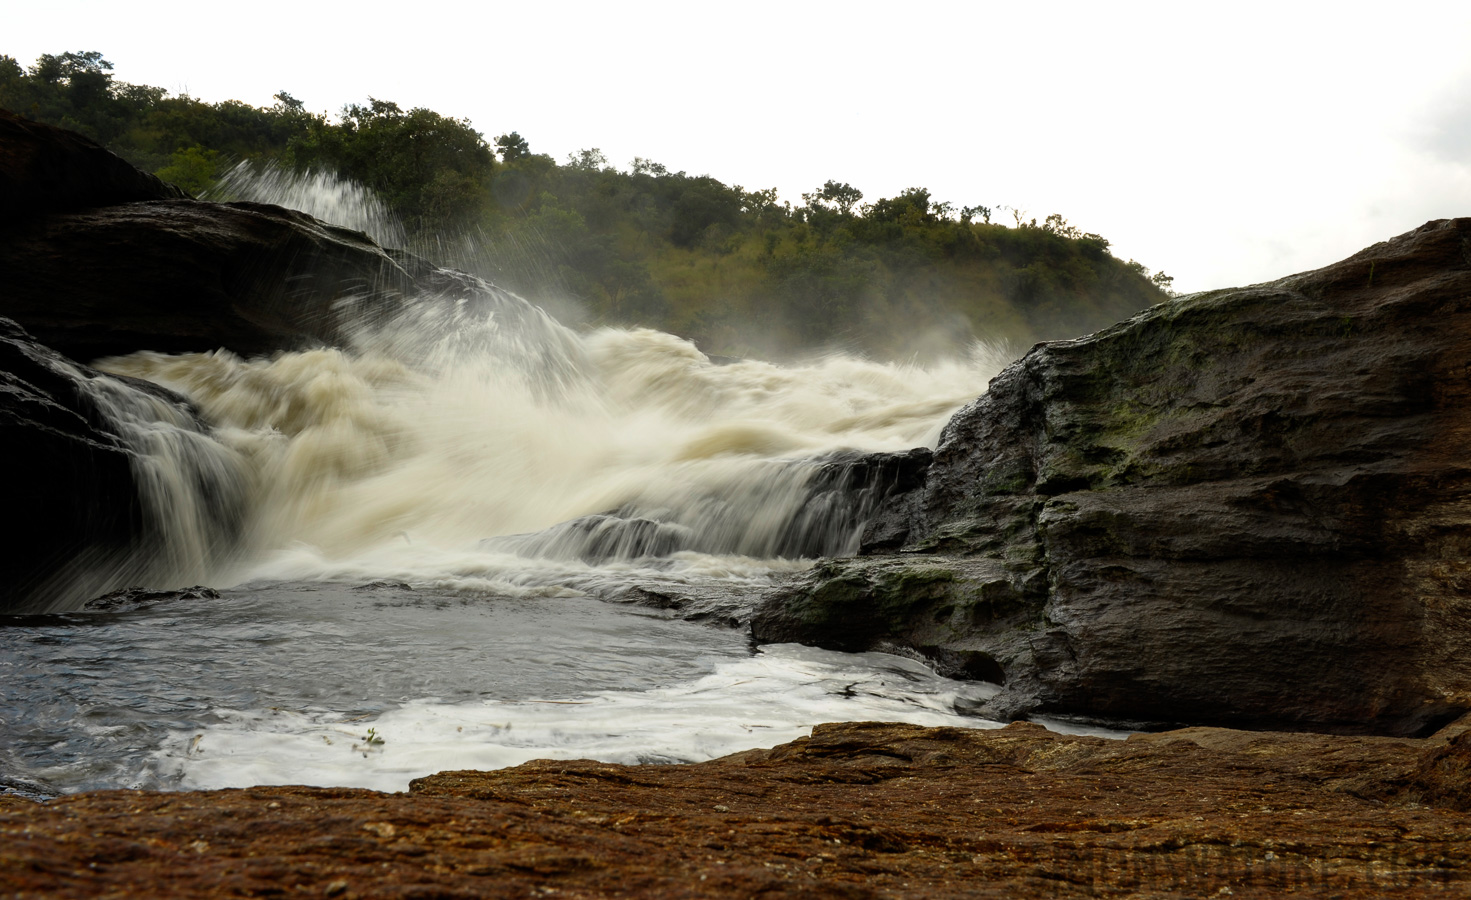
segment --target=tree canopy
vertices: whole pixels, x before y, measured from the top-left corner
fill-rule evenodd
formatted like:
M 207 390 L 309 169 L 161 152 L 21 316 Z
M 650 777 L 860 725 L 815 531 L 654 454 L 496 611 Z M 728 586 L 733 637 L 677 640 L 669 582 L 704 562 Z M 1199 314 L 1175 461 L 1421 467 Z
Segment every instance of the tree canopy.
M 209 192 L 227 166 L 239 160 L 267 160 L 297 171 L 327 170 L 367 185 L 400 218 L 415 249 L 433 256 L 440 248 L 457 248 L 453 262 L 589 322 L 651 325 L 693 338 L 709 351 L 729 355 L 790 352 L 836 342 L 894 356 L 938 346 L 960 347 L 975 336 L 1022 342 L 1071 336 L 1102 327 L 1169 296 L 1171 277 L 1111 256 L 1107 239 L 1074 226 L 1058 213 L 1037 222 L 1002 204 L 955 205 L 918 186 L 864 203 L 865 193 L 846 181 L 827 180 L 793 207 L 772 188 L 749 190 L 705 174 L 678 173 L 642 156 L 620 170 L 596 147 L 573 152 L 562 164 L 539 152 L 517 130 L 500 134 L 491 145 L 470 121 L 377 98 L 345 106 L 336 116 L 314 113 L 283 89 L 268 108 L 231 101 L 211 103 L 113 79 L 111 63 L 95 50 L 43 56 L 28 68 L 0 55 L 0 107 L 89 135 L 135 164 L 200 195 Z M 993 212 L 1010 209 L 1015 227 L 992 222 Z

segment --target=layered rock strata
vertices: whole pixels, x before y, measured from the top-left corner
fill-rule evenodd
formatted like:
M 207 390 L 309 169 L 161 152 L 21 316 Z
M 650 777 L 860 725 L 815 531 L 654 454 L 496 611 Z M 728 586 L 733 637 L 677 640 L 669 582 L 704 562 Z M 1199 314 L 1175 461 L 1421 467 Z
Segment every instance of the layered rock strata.
M 822 563 L 804 580 L 768 596 L 753 623 L 758 641 L 799 641 L 847 649 L 891 646 L 919 650 L 949 669 L 1003 682 L 1006 688 L 985 712 L 1006 718 L 1039 711 L 1153 721 L 1414 734 L 1471 709 L 1471 415 L 1471 219 L 1436 221 L 1326 268 L 1253 287 L 1194 295 L 1158 305 L 1127 322 L 1077 340 L 1039 345 L 1003 373 L 946 427 L 921 487 L 889 500 L 866 532 L 863 557 Z

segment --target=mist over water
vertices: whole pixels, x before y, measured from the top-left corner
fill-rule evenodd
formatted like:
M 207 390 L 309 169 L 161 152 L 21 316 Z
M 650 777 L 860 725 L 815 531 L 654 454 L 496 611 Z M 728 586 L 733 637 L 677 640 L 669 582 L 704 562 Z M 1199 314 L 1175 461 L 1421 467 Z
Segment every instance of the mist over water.
M 222 201 L 245 201 L 272 204 L 298 210 L 330 223 L 363 232 L 385 247 L 405 247 L 406 235 L 403 226 L 376 194 L 364 186 L 331 172 L 316 170 L 299 173 L 276 164 L 242 160 L 225 173 L 209 193 L 207 199 Z
M 791 739 L 821 720 L 884 719 L 986 726 L 964 714 L 993 688 L 941 679 L 910 659 L 787 648 L 750 649 L 744 631 L 679 619 L 739 623 L 770 584 L 806 569 L 817 556 L 849 553 L 882 486 L 834 489 L 861 453 L 933 446 L 952 411 L 976 397 L 1007 360 L 1001 349 L 977 344 L 968 355 L 909 366 L 836 353 L 781 365 L 755 360 L 714 362 L 682 338 L 645 329 L 570 330 L 525 301 L 485 285 L 482 305 L 420 304 L 392 323 L 354 335 L 348 345 L 245 360 L 225 351 L 170 356 L 146 351 L 95 363 L 102 371 L 145 379 L 188 396 L 199 413 L 97 382 L 100 402 L 134 450 L 159 554 L 117 578 L 155 588 L 210 584 L 224 596 L 30 620 L 1 629 L 0 771 L 33 777 L 56 791 L 109 786 L 189 787 L 295 782 L 402 788 L 409 778 L 448 767 L 506 765 L 542 755 L 653 762 L 694 760 Z M 338 179 L 236 171 L 227 182 L 235 195 L 277 201 L 376 234 L 395 234 L 368 193 Z M 366 727 L 390 739 L 384 746 L 365 742 Z
M 805 486 L 816 467 L 802 461 L 844 450 L 901 450 L 932 443 L 950 412 L 974 396 L 1002 361 L 992 352 L 922 368 L 832 356 L 786 367 L 752 360 L 717 366 L 686 341 L 650 330 L 603 329 L 584 335 L 562 332 L 555 360 L 565 375 L 548 384 L 545 366 L 525 367 L 526 354 L 499 352 L 525 335 L 507 335 L 493 315 L 431 340 L 423 332 L 436 323 L 399 324 L 403 333 L 364 335 L 361 350 L 322 349 L 247 361 L 223 352 L 177 356 L 142 353 L 98 363 L 103 370 L 147 379 L 183 393 L 197 402 L 251 493 L 243 559 L 216 578 L 415 577 L 485 589 L 499 577 L 501 589 L 520 590 L 536 556 L 575 561 L 588 555 L 567 536 L 493 541 L 535 532 L 581 517 L 607 514 L 667 527 L 667 547 L 692 553 L 770 559 L 782 556 L 777 540 L 808 498 Z M 851 527 L 816 541 L 826 554 L 848 551 L 856 531 Z M 632 540 L 624 550 L 596 554 L 626 561 L 658 546 Z

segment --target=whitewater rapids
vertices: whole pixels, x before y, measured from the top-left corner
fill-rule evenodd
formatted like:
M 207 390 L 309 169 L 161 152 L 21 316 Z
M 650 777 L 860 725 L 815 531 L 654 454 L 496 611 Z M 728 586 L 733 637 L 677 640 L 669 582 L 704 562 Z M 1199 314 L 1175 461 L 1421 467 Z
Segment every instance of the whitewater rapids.
M 403 789 L 411 778 L 445 769 L 505 766 L 541 756 L 658 763 L 694 761 L 793 739 L 820 722 L 871 719 L 995 728 L 969 714 L 998 688 L 942 678 L 916 660 L 880 653 L 848 654 L 784 645 L 753 649 L 740 623 L 767 588 L 808 568 L 818 556 L 851 553 L 881 488 L 843 476 L 865 453 L 933 447 L 952 412 L 979 395 L 1010 354 L 979 343 L 967 357 L 901 365 L 834 353 L 785 364 L 711 359 L 682 338 L 645 329 L 570 330 L 522 299 L 481 282 L 471 302 L 425 302 L 353 336 L 347 344 L 245 360 L 225 351 L 180 355 L 145 352 L 95 362 L 101 371 L 151 380 L 188 397 L 199 414 L 98 378 L 84 384 L 130 446 L 156 553 L 117 570 L 110 587 L 210 585 L 217 593 L 80 610 L 82 595 L 48 615 L 13 617 L 0 631 L 0 791 L 40 795 L 105 787 L 205 788 L 293 782 Z M 381 236 L 392 223 L 337 181 L 316 175 L 314 209 L 351 213 Z M 247 187 L 301 193 L 278 175 L 233 183 L 251 199 Z
M 841 451 L 896 451 L 933 444 L 950 413 L 976 395 L 1005 360 L 1000 350 L 979 345 L 970 358 L 921 367 L 830 355 L 792 366 L 750 360 L 716 365 L 687 341 L 651 330 L 602 329 L 582 336 L 523 309 L 521 330 L 509 334 L 493 314 L 445 332 L 438 321 L 398 325 L 398 332 L 365 334 L 356 349 L 320 349 L 246 361 L 226 352 L 169 356 L 146 352 L 98 362 L 103 371 L 149 379 L 190 397 L 213 426 L 219 443 L 210 466 L 232 466 L 250 499 L 240 544 L 212 573 L 203 555 L 172 580 L 230 585 L 252 580 L 389 579 L 441 588 L 518 595 L 530 592 L 568 593 L 562 574 L 587 568 L 584 552 L 527 552 L 525 543 L 489 540 L 538 532 L 565 521 L 613 512 L 682 529 L 690 548 L 657 565 L 660 571 L 734 577 L 804 565 L 780 556 L 772 538 L 801 507 L 813 468 L 792 463 Z M 851 526 L 818 542 L 830 555 L 850 551 L 858 534 Z M 636 560 L 616 554 L 605 563 L 626 567 Z

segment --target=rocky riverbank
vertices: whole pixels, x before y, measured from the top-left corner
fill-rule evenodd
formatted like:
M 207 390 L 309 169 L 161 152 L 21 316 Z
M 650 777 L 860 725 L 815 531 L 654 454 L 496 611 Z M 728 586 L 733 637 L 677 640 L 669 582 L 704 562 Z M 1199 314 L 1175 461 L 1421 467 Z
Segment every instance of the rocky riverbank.
M 1434 222 L 1327 268 L 1265 285 L 1176 299 L 1093 336 L 1036 347 L 950 423 L 936 450 L 820 462 L 813 504 L 870 521 L 859 557 L 829 560 L 765 597 L 752 625 L 755 639 L 920 652 L 943 671 L 1004 686 L 981 713 L 1005 719 L 1036 713 L 1385 735 L 1356 737 L 1189 728 L 1117 741 L 1057 735 L 1024 723 L 993 731 L 870 724 L 818 726 L 811 739 L 697 765 L 630 768 L 583 761 L 538 762 L 494 773 L 449 772 L 416 781 L 407 795 L 287 786 L 200 793 L 97 792 L 37 802 L 0 796 L 0 890 L 10 896 L 325 894 L 329 896 L 1186 896 L 1296 892 L 1320 896 L 1420 896 L 1467 882 L 1471 687 L 1471 467 L 1466 464 L 1471 347 L 1471 219 Z M 74 362 L 131 350 L 264 352 L 350 341 L 356 329 L 401 314 L 410 295 L 449 315 L 472 302 L 531 319 L 540 314 L 490 287 L 283 208 L 194 202 L 71 134 L 0 115 L 1 280 L 1 419 L 29 538 L 7 544 L 0 607 L 9 612 L 49 609 L 150 580 L 145 554 L 157 525 L 143 511 L 138 476 L 146 451 L 126 431 L 200 437 L 207 428 L 184 397 Z M 189 477 L 208 508 L 209 552 L 228 552 L 239 518 L 237 485 Z M 673 589 L 645 601 L 710 613 Z M 566 525 L 577 536 L 610 526 L 601 515 Z M 661 536 L 632 518 L 628 540 Z
M 1471 219 L 1436 221 L 1328 267 L 1266 284 L 1175 299 L 1092 336 L 1037 346 L 951 421 L 936 448 L 828 464 L 781 554 L 831 553 L 811 522 L 873 514 L 858 557 L 827 560 L 764 598 L 751 623 L 756 641 L 918 651 L 944 672 L 1003 684 L 984 715 L 1071 714 L 1134 722 L 1424 735 L 1471 709 L 1471 600 L 1471 468 L 1465 461 L 1471 342 Z M 556 328 L 535 328 L 540 312 L 487 284 L 376 244 L 366 237 L 275 206 L 194 202 L 79 137 L 0 114 L 0 194 L 15 201 L 0 226 L 0 310 L 30 334 L 12 336 L 50 360 L 51 397 L 138 389 L 67 362 L 106 353 L 227 349 L 249 355 L 322 344 L 350 345 L 361 330 L 406 314 L 447 320 L 473 306 L 552 341 Z M 37 506 L 66 512 L 50 554 L 19 543 L 0 560 L 26 576 L 0 587 L 0 610 L 62 609 L 137 581 L 97 578 L 89 594 L 55 560 L 103 560 L 110 571 L 122 545 L 143 546 L 137 489 L 110 448 L 106 490 L 79 489 L 86 479 L 31 478 Z M 649 523 L 595 516 L 567 524 L 570 532 L 610 531 L 607 545 L 665 552 L 685 546 Z M 18 392 L 0 404 L 13 448 L 55 444 Z M 531 339 L 527 368 L 559 377 Z M 36 382 L 19 369 L 8 375 L 30 393 Z M 119 434 L 101 433 L 98 446 L 117 448 Z M 675 608 L 699 598 L 665 597 Z
M 1328 267 L 1261 285 L 1178 298 L 1094 335 L 1039 346 L 995 378 L 987 392 L 951 420 L 915 489 L 888 498 L 870 525 L 859 558 L 825 561 L 803 580 L 773 592 L 754 619 L 758 641 L 799 641 L 842 649 L 901 646 L 919 650 L 947 669 L 1005 684 L 986 712 L 1003 719 L 1032 712 L 1071 713 L 1155 722 L 1424 735 L 1471 708 L 1471 470 L 1466 453 L 1471 370 L 1471 218 L 1433 222 Z
M 818 726 L 810 738 L 696 765 L 627 767 L 586 761 L 540 761 L 496 772 L 448 772 L 416 780 L 408 794 L 298 787 L 179 793 L 97 792 L 49 801 L 0 800 L 0 882 L 6 896 L 87 897 L 99 896 L 574 897 L 983 897 L 1420 896 L 1463 891 L 1471 876 L 1470 736 L 1461 722 L 1428 739 L 1262 734 L 1201 727 L 1118 740 L 1059 735 L 1022 722 L 994 731 L 860 723 Z

